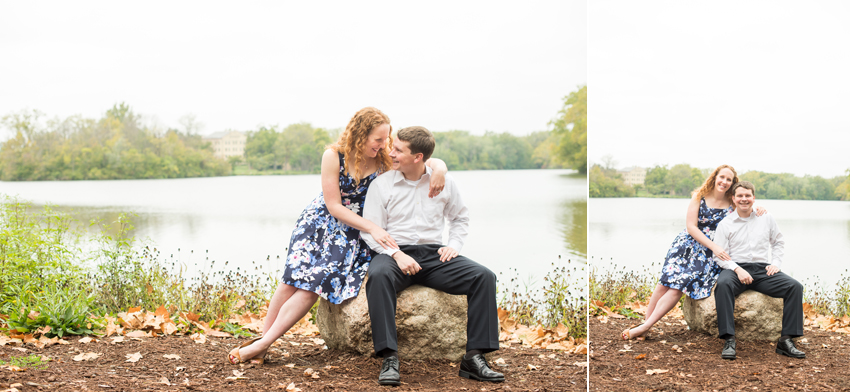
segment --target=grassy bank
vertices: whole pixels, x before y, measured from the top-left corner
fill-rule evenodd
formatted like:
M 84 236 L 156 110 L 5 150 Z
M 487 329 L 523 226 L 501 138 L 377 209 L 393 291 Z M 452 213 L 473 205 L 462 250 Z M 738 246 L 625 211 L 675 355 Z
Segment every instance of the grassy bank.
M 128 320 L 118 318 L 140 312 L 137 317 L 157 317 L 173 321 L 182 331 L 189 332 L 197 327 L 204 332 L 215 329 L 234 334 L 243 334 L 239 326 L 230 323 L 237 315 L 254 325 L 278 284 L 277 271 L 265 271 L 260 265 L 252 274 L 211 262 L 199 276 L 186 276 L 187 268 L 178 261 L 162 257 L 154 244 L 139 241 L 128 235 L 133 228 L 130 214 L 119 214 L 115 222 L 91 221 L 86 225 L 76 221 L 69 212 L 56 211 L 49 206 L 37 210 L 25 201 L 0 195 L 0 326 L 10 334 L 53 337 L 90 334 L 110 328 L 113 322 L 129 326 Z M 552 271 L 545 278 L 546 284 L 541 302 L 526 302 L 515 292 L 505 291 L 506 299 L 502 303 L 511 317 L 523 315 L 522 321 L 531 325 L 555 326 L 560 323 L 569 327 L 571 337 L 586 337 L 585 308 L 580 301 L 571 300 L 566 267 Z
M 585 277 L 586 269 L 584 265 L 580 267 L 573 264 L 571 260 L 567 260 L 566 265 L 557 267 L 553 264 L 554 270 L 546 274 L 543 278 L 543 284 L 541 289 L 532 289 L 533 282 L 523 281 L 519 276 L 518 269 L 511 269 L 508 277 L 500 277 L 499 307 L 507 312 L 508 316 L 521 324 L 530 325 L 541 325 L 548 328 L 556 328 L 559 324 L 568 328 L 570 336 L 577 338 L 587 338 L 587 309 L 586 290 L 582 287 L 575 287 L 573 276 Z M 583 283 L 584 279 L 576 280 Z
M 600 310 L 604 307 L 622 315 L 635 318 L 641 316 L 633 313 L 628 306 L 637 302 L 648 302 L 653 291 L 658 282 L 658 274 L 650 272 L 648 268 L 638 271 L 633 271 L 613 265 L 610 269 L 591 268 L 589 279 L 590 304 L 591 314 L 604 313 Z M 834 287 L 826 287 L 819 283 L 814 283 L 807 280 L 802 282 L 804 286 L 804 303 L 811 305 L 811 309 L 818 314 L 840 318 L 850 315 L 850 277 L 842 274 Z

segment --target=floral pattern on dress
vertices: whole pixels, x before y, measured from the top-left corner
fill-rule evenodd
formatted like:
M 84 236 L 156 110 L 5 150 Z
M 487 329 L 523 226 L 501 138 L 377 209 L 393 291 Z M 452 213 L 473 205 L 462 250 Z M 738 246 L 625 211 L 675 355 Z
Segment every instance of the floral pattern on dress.
M 676 237 L 666 256 L 660 280 L 660 284 L 670 288 L 680 290 L 686 293 L 693 299 L 701 299 L 709 296 L 721 270 L 720 266 L 713 260 L 713 252 L 698 242 L 685 230 Z M 732 206 L 725 208 L 709 208 L 703 198 L 700 203 L 697 226 L 712 241 L 718 224 L 724 218 L 733 210 Z
M 337 304 L 356 296 L 366 275 L 371 258 L 370 249 L 360 237 L 360 232 L 338 220 L 329 213 L 321 192 L 301 214 L 292 233 L 282 279 L 284 283 L 298 288 L 314 292 L 332 303 Z M 339 185 L 342 205 L 361 216 L 367 190 L 372 181 L 378 176 L 376 172 L 364 178 L 357 185 L 353 177 L 344 173 L 344 156 L 340 153 Z

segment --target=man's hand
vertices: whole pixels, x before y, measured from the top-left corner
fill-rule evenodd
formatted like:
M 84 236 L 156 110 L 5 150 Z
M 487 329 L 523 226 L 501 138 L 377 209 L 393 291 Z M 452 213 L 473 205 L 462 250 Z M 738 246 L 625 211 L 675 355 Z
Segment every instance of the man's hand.
M 438 249 L 437 253 L 441 256 L 440 258 L 441 262 L 445 262 L 450 260 L 458 256 L 458 252 L 454 249 L 450 247 L 442 247 Z
M 740 267 L 737 267 L 735 270 L 736 273 L 740 282 L 747 285 L 752 284 L 753 280 L 751 276 L 747 271 Z
M 414 275 L 421 270 L 420 265 L 411 257 L 405 254 L 401 251 L 397 251 L 392 256 L 397 263 L 403 274 L 410 276 Z
M 775 274 L 780 271 L 780 268 L 774 265 L 768 265 L 766 268 L 768 277 L 769 276 L 771 276 Z

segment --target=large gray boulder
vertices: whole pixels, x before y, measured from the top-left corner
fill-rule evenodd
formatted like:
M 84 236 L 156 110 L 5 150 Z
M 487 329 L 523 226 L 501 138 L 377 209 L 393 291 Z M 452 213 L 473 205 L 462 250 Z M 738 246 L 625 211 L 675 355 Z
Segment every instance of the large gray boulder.
M 781 335 L 783 299 L 770 297 L 752 290 L 748 290 L 736 297 L 734 314 L 735 320 L 735 334 L 737 340 L 777 340 Z M 718 334 L 718 327 L 714 288 L 710 296 L 700 300 L 694 300 L 686 295 L 683 307 L 684 318 L 691 330 L 715 336 Z
M 399 356 L 405 359 L 447 359 L 453 361 L 459 361 L 466 350 L 467 301 L 464 295 L 452 295 L 419 285 L 414 285 L 400 292 L 397 300 L 396 323 L 398 331 Z M 318 327 L 323 340 L 329 348 L 356 352 L 366 355 L 372 354 L 374 350 L 364 281 L 358 296 L 339 305 L 335 305 L 323 299 L 320 302 L 317 315 Z

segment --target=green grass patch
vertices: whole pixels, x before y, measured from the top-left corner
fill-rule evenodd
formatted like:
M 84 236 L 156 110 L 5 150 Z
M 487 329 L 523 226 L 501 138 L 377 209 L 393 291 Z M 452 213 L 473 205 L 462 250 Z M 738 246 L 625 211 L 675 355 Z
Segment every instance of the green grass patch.
M 101 327 L 102 316 L 115 314 L 136 306 L 151 310 L 164 306 L 173 314 L 184 312 L 199 315 L 201 320 L 226 320 L 237 311 L 258 313 L 278 285 L 277 277 L 257 269 L 257 275 L 210 262 L 199 275 L 189 278 L 185 275 L 188 267 L 177 261 L 165 262 L 155 247 L 139 242 L 129 234 L 133 228 L 130 214 L 119 214 L 114 222 L 91 221 L 87 228 L 75 220 L 70 213 L 56 211 L 49 206 L 39 209 L 32 207 L 28 202 L 0 195 L 0 312 L 0 327 L 16 333 L 32 333 L 41 330 L 47 337 L 88 334 Z
M 31 369 L 44 370 L 48 368 L 47 361 L 43 360 L 42 361 L 42 357 L 34 354 L 26 356 L 12 356 L 8 361 L 0 360 L 0 366 L 13 366 L 24 370 L 27 369 Z

